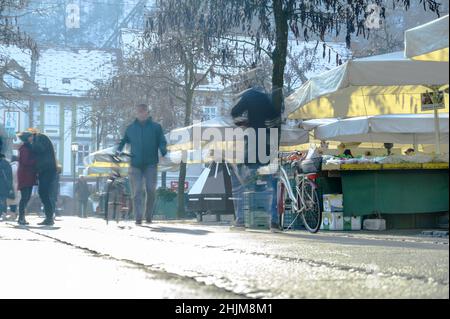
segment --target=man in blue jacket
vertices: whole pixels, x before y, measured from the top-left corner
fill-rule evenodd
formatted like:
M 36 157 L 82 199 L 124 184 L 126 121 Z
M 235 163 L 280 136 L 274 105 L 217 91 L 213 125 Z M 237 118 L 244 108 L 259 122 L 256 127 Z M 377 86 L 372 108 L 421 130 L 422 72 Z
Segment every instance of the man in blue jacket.
M 148 105 L 141 104 L 136 107 L 136 119 L 132 124 L 128 126 L 122 139 L 118 147 L 118 151 L 121 152 L 126 144 L 131 145 L 131 164 L 129 172 L 130 183 L 132 189 L 133 203 L 136 219 L 136 224 L 142 224 L 143 214 L 143 207 L 145 207 L 145 215 L 147 223 L 151 223 L 153 214 L 157 181 L 157 166 L 159 162 L 159 150 L 162 156 L 167 155 L 167 143 L 161 125 L 153 121 L 150 116 Z M 145 181 L 146 201 L 145 205 L 143 205 L 144 183 Z

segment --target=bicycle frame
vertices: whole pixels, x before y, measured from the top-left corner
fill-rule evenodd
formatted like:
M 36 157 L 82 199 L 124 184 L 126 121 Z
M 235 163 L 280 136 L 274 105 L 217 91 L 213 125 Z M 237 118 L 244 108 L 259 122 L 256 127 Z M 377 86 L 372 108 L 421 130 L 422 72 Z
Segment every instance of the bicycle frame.
M 296 192 L 294 195 L 294 190 L 292 189 L 290 181 L 287 173 L 285 169 L 280 165 L 280 182 L 283 183 L 287 191 L 288 196 L 292 204 L 293 210 L 296 214 L 296 216 L 288 227 L 288 229 L 292 227 L 301 214 L 305 212 L 308 206 L 306 202 L 307 196 L 305 186 L 305 180 L 313 186 L 313 191 L 317 188 L 317 184 L 305 174 L 300 174 L 296 175 L 295 179 L 296 187 Z

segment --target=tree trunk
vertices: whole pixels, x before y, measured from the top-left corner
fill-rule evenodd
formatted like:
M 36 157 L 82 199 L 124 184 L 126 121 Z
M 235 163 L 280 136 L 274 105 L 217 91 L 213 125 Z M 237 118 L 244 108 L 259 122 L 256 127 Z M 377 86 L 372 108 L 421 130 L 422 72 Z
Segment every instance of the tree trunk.
M 283 0 L 273 0 L 273 7 L 275 20 L 276 34 L 276 46 L 272 56 L 273 64 L 272 87 L 273 85 L 273 100 L 280 117 L 281 117 L 284 96 L 283 92 L 284 82 L 284 75 L 287 57 L 288 35 L 288 31 L 289 29 L 286 14 L 283 8 Z
M 187 163 L 180 163 L 180 171 L 178 185 L 178 203 L 177 218 L 181 218 L 185 217 L 185 185 L 187 169 Z M 193 94 L 192 90 L 187 90 L 186 95 L 185 114 L 185 118 L 184 125 L 187 126 L 191 125 L 192 108 L 193 102 Z
M 185 189 L 184 189 L 186 178 L 187 167 L 186 163 L 181 163 L 180 165 L 180 169 L 178 191 L 178 204 L 177 217 L 178 219 L 186 217 L 185 216 Z
M 37 65 L 37 58 L 35 53 L 33 51 L 31 59 L 31 67 L 30 74 L 31 86 L 29 103 L 28 114 L 28 127 L 32 129 L 35 125 L 34 120 L 34 107 L 35 95 L 38 91 L 35 86 L 36 71 Z
M 162 172 L 161 175 L 161 179 L 162 183 L 161 181 L 162 187 L 163 189 L 167 189 L 167 174 L 166 172 Z

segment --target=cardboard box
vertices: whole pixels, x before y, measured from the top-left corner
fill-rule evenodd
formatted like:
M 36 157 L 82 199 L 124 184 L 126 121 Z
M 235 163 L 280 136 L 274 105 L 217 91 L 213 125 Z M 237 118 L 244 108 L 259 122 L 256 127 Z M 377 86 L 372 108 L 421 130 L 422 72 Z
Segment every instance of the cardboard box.
M 347 231 L 358 231 L 362 230 L 362 220 L 361 216 L 354 216 L 350 217 L 344 217 L 344 230 Z
M 362 220 L 360 216 L 356 217 L 344 217 L 343 213 L 335 212 L 323 212 L 321 230 L 330 231 L 360 231 L 362 228 Z
M 343 231 L 344 229 L 344 222 L 343 213 L 342 213 L 323 212 L 322 217 L 322 219 L 321 230 L 338 231 Z
M 343 195 L 341 194 L 327 194 L 323 195 L 323 201 L 324 211 L 327 212 L 342 212 L 344 211 L 343 202 Z

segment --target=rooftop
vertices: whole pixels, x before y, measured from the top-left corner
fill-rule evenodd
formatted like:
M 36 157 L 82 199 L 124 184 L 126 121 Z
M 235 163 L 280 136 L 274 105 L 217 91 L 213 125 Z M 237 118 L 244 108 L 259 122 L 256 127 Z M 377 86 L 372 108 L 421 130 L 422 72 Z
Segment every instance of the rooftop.
M 38 85 L 41 92 L 53 95 L 76 96 L 84 96 L 91 89 L 95 86 L 96 81 L 101 81 L 106 80 L 113 76 L 117 71 L 119 55 L 119 51 L 113 50 L 99 50 L 79 49 L 57 48 L 42 48 L 36 68 L 36 76 L 35 81 Z M 0 56 L 13 59 L 21 65 L 29 75 L 31 68 L 31 53 L 14 47 L 10 47 L 0 46 Z

